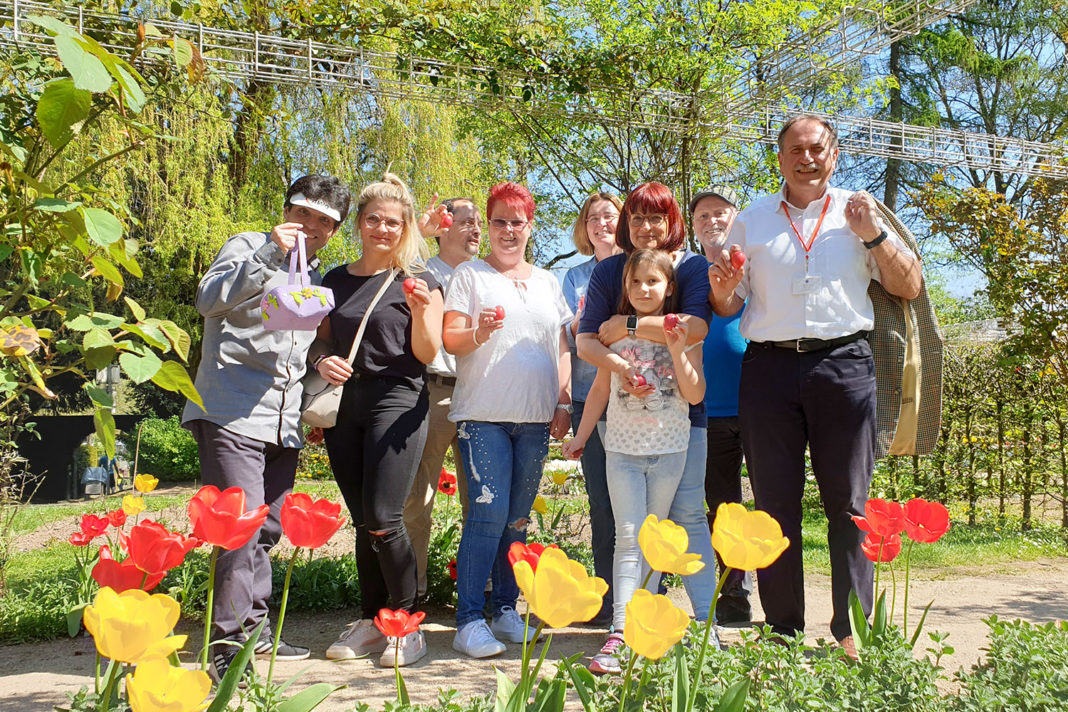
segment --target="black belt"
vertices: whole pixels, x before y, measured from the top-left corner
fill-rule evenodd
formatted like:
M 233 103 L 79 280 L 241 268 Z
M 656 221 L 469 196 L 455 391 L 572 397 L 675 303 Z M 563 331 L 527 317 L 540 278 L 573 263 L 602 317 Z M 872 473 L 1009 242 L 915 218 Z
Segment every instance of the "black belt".
M 790 349 L 800 353 L 814 352 L 829 349 L 856 341 L 867 337 L 867 331 L 859 331 L 852 334 L 831 339 L 806 338 L 783 341 L 758 342 L 763 345 Z
M 442 375 L 428 371 L 424 379 L 429 382 L 434 382 L 447 387 L 454 387 L 457 380 L 455 377 Z

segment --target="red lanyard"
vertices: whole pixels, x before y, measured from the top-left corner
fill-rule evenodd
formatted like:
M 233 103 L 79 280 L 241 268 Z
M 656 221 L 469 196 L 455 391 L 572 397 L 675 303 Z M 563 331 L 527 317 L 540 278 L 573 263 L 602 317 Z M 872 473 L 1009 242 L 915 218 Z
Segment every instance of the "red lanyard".
M 790 215 L 787 203 L 784 201 L 780 201 L 791 228 L 801 244 L 805 252 L 805 266 L 807 275 L 808 267 L 809 253 L 820 230 L 823 221 L 827 213 L 831 199 L 829 192 L 825 199 L 822 211 L 811 237 L 806 244 L 805 240 L 793 221 Z

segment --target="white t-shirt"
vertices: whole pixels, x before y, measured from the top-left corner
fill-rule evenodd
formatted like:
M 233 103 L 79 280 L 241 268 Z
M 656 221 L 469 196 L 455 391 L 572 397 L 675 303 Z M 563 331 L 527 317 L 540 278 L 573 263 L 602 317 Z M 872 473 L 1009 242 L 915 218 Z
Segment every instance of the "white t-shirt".
M 427 364 L 427 371 L 445 376 L 456 376 L 455 357 L 449 354 L 442 346 L 431 363 Z M 436 255 L 427 261 L 426 268 L 438 281 L 446 292 L 452 276 L 454 269 L 438 256 Z
M 561 323 L 574 317 L 566 303 L 558 280 L 548 271 L 535 267 L 527 280 L 514 280 L 505 277 L 484 261 L 478 260 L 460 265 L 454 271 L 445 301 L 445 312 L 456 311 L 470 316 L 474 322 L 483 308 L 502 306 L 505 311 L 504 327 L 490 334 L 488 341 L 469 354 L 456 359 L 457 383 L 453 394 L 449 419 L 453 422 L 468 420 L 492 422 L 547 423 L 552 419 L 559 394 L 558 362 Z
M 621 376 L 612 373 L 604 446 L 606 450 L 641 456 L 680 452 L 687 450 L 690 433 L 689 404 L 680 393 L 670 352 L 666 345 L 643 339 L 627 336 L 613 344 L 610 348 L 636 367 L 637 371 L 657 390 L 646 398 L 637 398 L 621 388 Z
M 828 186 L 830 201 L 819 232 L 811 247 L 808 271 L 812 287 L 799 290 L 798 285 L 805 275 L 805 252 L 782 207 L 783 192 L 763 197 L 739 214 L 733 225 L 729 241 L 740 245 L 748 258 L 743 278 L 735 293 L 748 301 L 739 326 L 741 336 L 752 341 L 782 341 L 803 338 L 831 339 L 873 328 L 875 311 L 866 291 L 872 279 L 879 280 L 880 274 L 875 258 L 849 226 L 845 217 L 845 207 L 852 193 Z M 825 198 L 821 198 L 804 207 L 790 206 L 790 218 L 806 241 L 810 240 L 823 211 Z M 889 243 L 912 260 L 912 253 L 895 234 L 890 233 Z

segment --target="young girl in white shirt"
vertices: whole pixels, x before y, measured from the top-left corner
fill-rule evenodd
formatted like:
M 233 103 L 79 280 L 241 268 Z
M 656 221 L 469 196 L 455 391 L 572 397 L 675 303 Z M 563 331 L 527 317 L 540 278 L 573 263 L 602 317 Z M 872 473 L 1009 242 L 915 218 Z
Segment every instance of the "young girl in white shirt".
M 622 645 L 626 606 L 648 570 L 638 545 L 638 531 L 649 513 L 661 518 L 667 517 L 683 474 L 690 431 L 689 404 L 701 403 L 705 393 L 700 342 L 686 348 L 687 327 L 683 321 L 665 319 L 664 343 L 628 336 L 611 345 L 612 369 L 599 368 L 576 436 L 562 447 L 564 456 L 577 460 L 607 406 L 607 422 L 601 434 L 605 449 L 609 493 L 616 524 L 616 539 L 613 566 L 613 630 L 600 652 L 592 660 L 589 670 L 600 673 L 620 673 L 621 667 L 617 652 Z M 629 257 L 624 268 L 620 314 L 643 316 L 670 315 L 675 307 L 675 276 L 670 254 L 657 250 L 637 250 Z

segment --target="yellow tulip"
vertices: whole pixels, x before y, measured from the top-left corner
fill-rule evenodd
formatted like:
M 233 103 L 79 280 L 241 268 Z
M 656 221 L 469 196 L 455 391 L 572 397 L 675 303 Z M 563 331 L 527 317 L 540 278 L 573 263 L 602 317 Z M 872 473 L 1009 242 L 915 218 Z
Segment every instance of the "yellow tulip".
M 683 575 L 691 575 L 702 569 L 705 564 L 700 561 L 700 555 L 687 553 L 688 545 L 688 535 L 684 528 L 667 519 L 659 520 L 652 514 L 645 519 L 638 536 L 639 545 L 652 570 Z
M 547 514 L 548 510 L 547 505 L 545 499 L 541 495 L 537 495 L 532 506 L 533 511 L 539 514 L 543 515 Z
M 93 603 L 85 608 L 83 621 L 88 631 L 93 635 L 97 649 L 102 656 L 123 662 L 136 664 L 143 660 L 155 658 L 164 658 L 184 646 L 187 636 L 169 636 L 180 615 L 180 606 L 174 599 L 162 594 L 151 595 L 139 589 L 133 589 L 118 593 L 108 587 L 103 587 L 98 593 Z
M 568 472 L 565 470 L 554 470 L 551 475 L 554 483 L 559 486 L 564 485 L 568 478 Z
M 157 486 L 159 482 L 159 479 L 149 474 L 137 474 L 134 479 L 134 488 L 141 493 L 148 493 L 154 490 Z
M 649 659 L 658 660 L 683 637 L 689 625 L 689 615 L 677 607 L 665 595 L 655 595 L 645 589 L 638 589 L 626 606 L 626 621 L 623 633 L 625 643 L 639 654 Z
M 750 571 L 770 566 L 788 548 L 790 541 L 783 534 L 779 523 L 764 511 L 748 511 L 743 505 L 736 503 L 722 503 L 717 510 L 712 535 L 712 544 L 722 558 L 725 565 L 735 569 Z
M 124 495 L 122 502 L 122 509 L 127 516 L 135 516 L 140 513 L 145 509 L 146 505 L 142 497 L 130 495 Z
M 536 570 L 525 560 L 518 560 L 512 568 L 518 585 L 522 591 L 530 609 L 551 628 L 562 628 L 577 622 L 588 621 L 600 611 L 603 597 L 608 589 L 607 583 L 599 577 L 591 577 L 581 564 L 569 559 L 562 550 L 555 548 L 546 548 L 538 559 Z
M 134 673 L 126 676 L 128 699 L 132 712 L 195 712 L 207 706 L 205 701 L 211 689 L 211 681 L 208 675 L 201 670 L 189 670 L 170 666 L 166 659 L 153 659 L 144 661 L 137 666 Z

